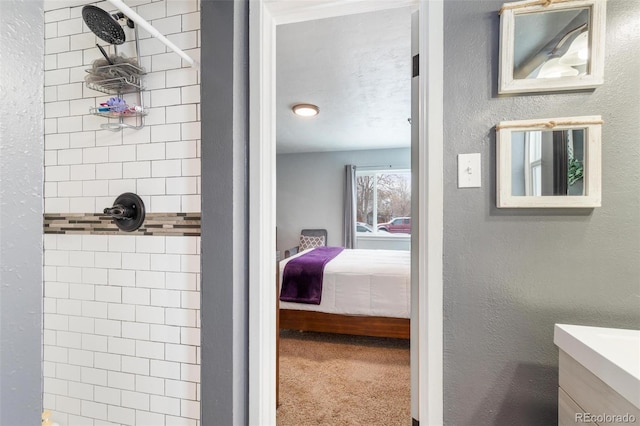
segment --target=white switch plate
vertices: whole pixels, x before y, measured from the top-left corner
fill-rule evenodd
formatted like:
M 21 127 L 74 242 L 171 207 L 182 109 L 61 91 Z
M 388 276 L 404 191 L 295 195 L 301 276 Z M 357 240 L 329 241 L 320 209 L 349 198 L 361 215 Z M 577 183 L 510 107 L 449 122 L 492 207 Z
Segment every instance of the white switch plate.
M 481 153 L 472 153 L 470 154 L 458 154 L 458 188 L 481 187 Z

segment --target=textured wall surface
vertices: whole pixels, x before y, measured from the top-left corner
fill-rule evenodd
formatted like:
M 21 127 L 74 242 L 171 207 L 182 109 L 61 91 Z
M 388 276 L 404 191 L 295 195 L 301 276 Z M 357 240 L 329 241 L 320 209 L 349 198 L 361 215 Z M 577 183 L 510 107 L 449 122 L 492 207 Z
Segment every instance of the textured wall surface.
M 248 423 L 248 356 L 249 350 L 248 327 L 248 303 L 250 296 L 248 290 L 248 150 L 248 33 L 249 1 L 202 1 L 203 39 L 202 68 L 208 70 L 203 76 L 203 127 L 202 290 L 202 358 L 206 367 L 202 372 L 202 413 L 203 423 L 226 425 L 242 425 Z
M 0 1 L 0 91 L 2 98 L 0 105 L 0 376 L 0 425 L 39 424 L 42 402 L 41 388 L 42 303 L 42 222 L 43 114 L 42 108 L 44 75 L 42 68 L 42 58 L 44 51 L 43 1 L 11 1 Z
M 503 1 L 450 1 L 445 3 L 445 198 L 444 283 L 445 287 L 444 358 L 445 423 L 451 425 L 548 425 L 557 423 L 557 349 L 553 343 L 553 323 L 564 323 L 640 329 L 640 172 L 640 145 L 638 141 L 640 130 L 640 56 L 629 52 L 640 52 L 640 2 L 615 0 L 608 2 L 607 15 L 605 84 L 591 91 L 497 98 L 497 77 L 499 34 L 499 10 Z M 603 207 L 589 210 L 498 210 L 495 206 L 495 124 L 503 120 L 601 114 L 603 118 Z M 456 189 L 456 154 L 480 151 L 482 155 L 482 189 Z
M 44 276 L 44 407 L 53 410 L 53 420 L 63 425 L 131 425 L 200 424 L 200 237 L 192 236 L 112 235 L 45 235 Z M 81 19 L 82 2 L 76 1 L 45 0 L 44 102 L 45 124 L 45 212 L 49 214 L 96 213 L 113 204 L 116 197 L 123 192 L 137 192 L 143 199 L 149 214 L 200 212 L 200 74 L 145 31 L 140 29 L 141 62 L 145 70 L 143 99 L 150 112 L 142 129 L 111 132 L 100 128 L 108 119 L 89 114 L 89 110 L 112 96 L 89 89 L 85 84 L 86 69 L 101 55 L 95 43 L 112 48 L 93 34 Z M 196 0 L 141 0 L 127 3 L 164 35 L 193 57 L 200 58 L 200 2 Z M 134 32 L 126 29 L 127 41 L 118 51 L 134 58 Z M 113 12 L 111 4 L 100 1 L 97 6 Z M 124 97 L 130 104 L 138 101 L 133 93 Z M 150 214 L 145 224 L 154 222 Z
M 327 152 L 323 153 L 281 154 L 277 156 L 277 221 L 278 233 L 277 250 L 285 250 L 298 245 L 301 229 L 310 228 L 328 229 L 328 245 L 339 246 L 343 245 L 343 199 L 345 176 L 345 165 L 352 164 L 359 166 L 378 166 L 391 165 L 396 168 L 410 169 L 410 149 L 394 149 Z

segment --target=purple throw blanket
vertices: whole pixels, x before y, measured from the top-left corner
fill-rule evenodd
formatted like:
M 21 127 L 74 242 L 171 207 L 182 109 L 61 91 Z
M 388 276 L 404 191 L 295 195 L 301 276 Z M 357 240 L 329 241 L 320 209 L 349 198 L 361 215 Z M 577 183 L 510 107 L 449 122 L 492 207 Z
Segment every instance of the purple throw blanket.
M 344 250 L 342 247 L 318 247 L 313 250 L 289 261 L 285 266 L 283 273 L 283 281 L 280 296 L 280 301 L 314 304 L 319 305 L 321 301 L 324 268 L 326 264 Z

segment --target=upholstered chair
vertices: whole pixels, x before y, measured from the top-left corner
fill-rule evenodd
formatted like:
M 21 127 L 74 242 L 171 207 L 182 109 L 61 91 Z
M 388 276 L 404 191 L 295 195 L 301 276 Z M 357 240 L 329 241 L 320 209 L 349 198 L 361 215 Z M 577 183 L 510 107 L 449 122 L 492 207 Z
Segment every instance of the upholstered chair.
M 287 258 L 304 250 L 308 249 L 327 245 L 327 229 L 303 229 L 301 232 L 299 245 L 290 249 L 284 251 L 284 257 Z

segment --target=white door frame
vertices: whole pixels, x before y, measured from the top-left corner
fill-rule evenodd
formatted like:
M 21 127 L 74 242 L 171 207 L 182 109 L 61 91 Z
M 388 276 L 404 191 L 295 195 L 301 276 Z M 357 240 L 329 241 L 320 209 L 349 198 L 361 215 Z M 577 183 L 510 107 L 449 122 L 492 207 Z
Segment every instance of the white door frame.
M 275 283 L 276 270 L 275 243 L 276 209 L 275 202 L 276 170 L 275 105 L 276 82 L 275 37 L 277 25 L 351 14 L 369 12 L 419 4 L 420 47 L 419 128 L 419 198 L 418 235 L 420 256 L 417 267 L 419 301 L 417 338 L 412 338 L 412 344 L 418 343 L 418 412 L 411 415 L 425 425 L 443 425 L 443 172 L 443 0 L 251 0 L 249 26 L 250 99 L 249 226 L 249 425 L 275 425 L 276 414 L 275 383 L 276 288 Z

